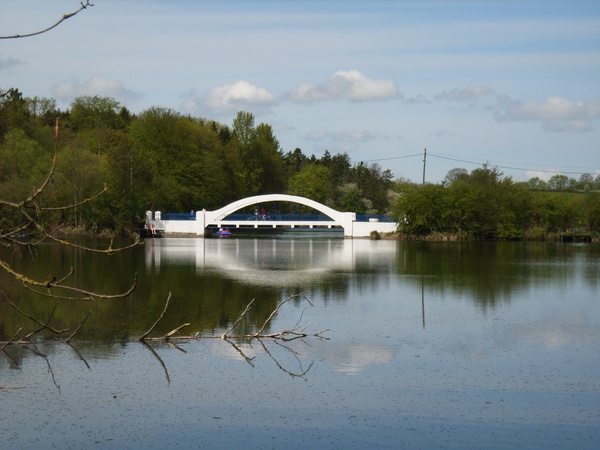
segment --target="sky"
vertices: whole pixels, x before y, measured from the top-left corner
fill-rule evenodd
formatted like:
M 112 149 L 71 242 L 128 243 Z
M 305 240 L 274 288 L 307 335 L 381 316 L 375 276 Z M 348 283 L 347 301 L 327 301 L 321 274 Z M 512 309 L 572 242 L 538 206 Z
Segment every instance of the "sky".
M 92 5 L 45 34 L 25 38 L 0 40 L 0 89 L 18 88 L 24 96 L 54 98 L 63 110 L 78 96 L 110 96 L 135 114 L 157 106 L 231 125 L 239 110 L 253 113 L 256 123 L 270 123 L 284 153 L 299 148 L 308 156 L 347 152 L 353 164 L 378 164 L 398 178 L 439 183 L 452 168 L 476 169 L 485 163 L 518 181 L 564 174 L 578 180 L 582 173 L 600 174 L 600 0 L 468 0 L 370 1 L 284 0 L 91 0 Z M 80 0 L 0 0 L 0 36 L 22 35 L 44 29 L 81 6 Z

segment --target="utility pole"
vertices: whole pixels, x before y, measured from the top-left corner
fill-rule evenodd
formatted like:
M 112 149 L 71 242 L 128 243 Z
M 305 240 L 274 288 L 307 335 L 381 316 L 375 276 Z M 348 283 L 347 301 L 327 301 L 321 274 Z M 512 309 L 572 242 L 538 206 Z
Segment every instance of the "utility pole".
M 424 150 L 423 168 L 423 176 L 422 183 L 424 186 L 425 182 L 426 164 L 426 147 Z

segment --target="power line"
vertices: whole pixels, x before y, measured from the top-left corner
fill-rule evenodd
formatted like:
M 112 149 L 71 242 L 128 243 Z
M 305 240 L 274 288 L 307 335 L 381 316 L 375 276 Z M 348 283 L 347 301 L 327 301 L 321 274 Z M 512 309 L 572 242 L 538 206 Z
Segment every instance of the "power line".
M 414 154 L 401 156 L 385 158 L 375 159 L 367 160 L 363 160 L 363 162 L 374 162 L 390 160 L 401 159 L 419 156 L 422 156 L 422 153 L 417 153 L 419 154 Z
M 546 173 L 557 174 L 581 175 L 592 172 L 588 172 L 556 170 L 552 170 L 533 168 L 526 168 L 494 164 L 489 164 L 498 168 L 510 170 L 529 171 Z M 436 158 L 476 165 L 480 166 L 487 163 L 478 162 L 445 156 L 429 153 L 427 153 L 428 155 Z M 423 157 L 422 153 L 413 154 L 393 157 L 365 160 L 362 162 L 375 162 L 409 158 L 416 157 Z
M 529 171 L 541 172 L 545 173 L 564 174 L 581 175 L 588 172 L 559 171 L 555 170 L 536 169 L 530 168 L 523 168 L 511 166 L 495 165 L 492 166 L 499 168 L 512 170 Z M 464 163 L 478 165 L 483 165 L 479 162 L 470 161 L 462 159 L 447 157 L 440 155 L 433 154 L 429 153 L 429 155 L 438 158 L 442 159 L 455 161 Z

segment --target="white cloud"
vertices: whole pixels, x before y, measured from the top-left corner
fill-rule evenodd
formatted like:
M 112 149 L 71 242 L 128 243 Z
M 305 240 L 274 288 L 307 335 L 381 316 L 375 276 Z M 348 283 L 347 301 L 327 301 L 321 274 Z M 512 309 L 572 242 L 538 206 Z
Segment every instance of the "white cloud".
M 214 112 L 223 112 L 243 109 L 260 110 L 267 109 L 275 105 L 276 101 L 275 97 L 265 89 L 254 85 L 244 80 L 240 80 L 233 83 L 220 86 L 212 89 L 204 101 L 204 105 Z M 188 107 L 197 108 L 201 99 L 193 98 L 186 102 Z
M 563 131 L 578 132 L 586 132 L 594 129 L 592 120 L 600 117 L 600 99 L 595 99 L 589 102 L 577 101 L 557 96 L 548 97 L 545 101 L 534 100 L 520 101 L 504 96 L 499 99 L 495 116 L 498 121 L 536 121 L 541 122 L 543 128 L 548 131 L 559 132 Z
M 292 90 L 289 94 L 290 99 L 297 102 L 313 102 L 335 100 L 365 101 L 382 100 L 398 97 L 399 95 L 396 83 L 392 80 L 376 80 L 369 78 L 357 70 L 350 70 L 348 71 L 339 71 L 335 73 L 327 80 L 319 84 L 304 83 Z
M 125 103 L 134 102 L 141 99 L 143 95 L 125 87 L 123 82 L 99 76 L 94 76 L 84 83 L 72 80 L 62 82 L 55 86 L 53 90 L 54 95 L 59 101 L 70 102 L 79 96 L 92 96 L 96 95 L 110 97 L 120 102 Z

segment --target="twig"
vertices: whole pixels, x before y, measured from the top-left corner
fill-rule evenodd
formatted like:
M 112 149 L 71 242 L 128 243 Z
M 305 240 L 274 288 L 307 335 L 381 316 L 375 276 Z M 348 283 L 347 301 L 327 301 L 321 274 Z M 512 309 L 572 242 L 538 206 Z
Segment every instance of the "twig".
M 155 322 L 150 329 L 139 338 L 137 339 L 140 341 L 144 341 L 145 339 L 153 330 L 162 319 L 164 316 L 167 310 L 170 300 L 171 296 L 171 292 L 169 292 L 163 311 L 159 317 Z
M 78 326 L 72 334 L 67 338 L 65 342 L 68 343 L 71 339 L 79 330 L 87 320 L 91 314 L 92 313 L 91 309 L 85 318 Z
M 4 344 L 0 350 L 2 350 L 2 351 L 15 340 L 16 337 L 22 329 L 22 327 L 20 327 L 12 338 Z
M 168 333 L 163 336 L 162 339 L 167 340 L 181 329 L 191 324 L 189 323 L 185 323 L 181 325 L 172 330 Z
M 47 297 L 62 300 L 68 300 L 89 301 L 94 298 L 99 299 L 114 299 L 127 297 L 135 290 L 137 282 L 137 271 L 134 275 L 133 285 L 125 292 L 117 294 L 103 294 L 74 287 L 64 285 L 51 281 L 40 282 L 29 278 L 13 270 L 5 263 L 0 258 L 0 267 L 5 269 L 9 273 L 15 277 L 25 288 L 36 294 Z M 32 288 L 32 287 L 49 288 L 55 288 L 60 292 L 57 295 Z M 61 289 L 63 291 L 76 293 L 82 296 L 69 296 L 60 293 Z M 64 281 L 64 278 L 59 281 Z
M 163 368 L 165 375 L 168 384 L 170 384 L 170 377 L 166 366 L 164 362 L 156 352 L 148 343 L 143 340 L 140 339 L 140 340 L 144 346 L 150 350 L 150 351 L 153 355 L 159 362 Z
M 31 351 L 35 354 L 43 358 L 46 362 L 48 369 L 48 371 L 51 375 L 54 384 L 58 389 L 60 394 L 60 387 L 57 382 L 51 365 L 46 354 L 41 353 L 34 345 L 33 349 L 30 348 L 26 346 L 25 348 Z
M 279 362 L 271 353 L 261 339 L 257 339 L 260 344 L 265 352 L 272 360 L 277 366 L 281 370 L 293 377 L 304 378 L 304 376 L 313 366 L 314 362 L 312 362 L 306 370 L 301 373 L 295 373 L 288 370 L 283 367 Z M 284 346 L 282 346 L 292 352 L 296 358 L 298 359 L 294 351 Z M 302 371 L 301 363 L 300 368 Z
M 242 313 L 230 328 L 221 335 L 221 339 L 226 339 L 229 332 L 233 330 L 241 321 L 247 313 L 251 308 L 251 306 L 255 299 L 252 299 L 248 304 L 245 309 Z
M 254 367 L 254 365 L 251 361 L 255 358 L 253 357 L 251 358 L 246 355 L 237 345 L 228 339 L 227 338 L 223 338 L 221 339 L 229 343 L 244 359 L 247 363 L 253 367 Z
M 61 334 L 67 331 L 67 329 L 57 330 L 53 328 L 48 326 L 49 323 L 58 305 L 58 303 L 54 305 L 53 311 L 45 325 L 36 319 L 30 316 L 22 310 L 15 304 L 3 293 L 6 301 L 16 310 L 27 318 L 33 321 L 42 327 L 34 332 L 28 334 L 24 339 L 27 339 L 33 335 L 36 334 L 44 329 L 46 329 L 56 334 Z
M 179 346 L 172 342 L 168 340 L 166 342 L 169 347 L 174 348 L 180 351 L 185 354 L 189 353 L 188 352 Z
M 78 356 L 84 363 L 88 369 L 92 369 L 91 368 L 85 359 L 78 350 L 78 349 L 73 346 L 70 342 L 67 342 L 67 343 L 75 352 Z
M 90 0 L 87 0 L 86 3 L 81 2 L 81 7 L 77 10 L 71 13 L 64 14 L 60 20 L 53 25 L 45 29 L 27 34 L 7 36 L 0 36 L 0 39 L 14 39 L 21 38 L 30 37 L 42 34 L 47 32 L 53 29 L 59 25 L 64 21 L 74 16 L 89 6 L 95 6 L 88 1 Z

